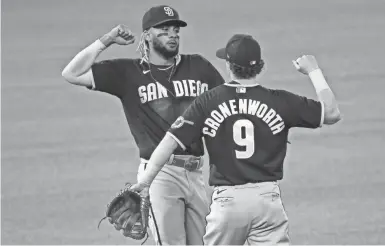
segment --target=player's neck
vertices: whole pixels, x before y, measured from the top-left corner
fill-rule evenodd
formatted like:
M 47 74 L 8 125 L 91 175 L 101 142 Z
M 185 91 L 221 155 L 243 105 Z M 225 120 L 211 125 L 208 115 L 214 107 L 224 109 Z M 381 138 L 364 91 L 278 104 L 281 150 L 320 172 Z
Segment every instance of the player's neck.
M 175 60 L 175 57 L 174 57 L 167 59 L 166 59 L 161 55 L 156 52 L 151 52 L 149 55 L 149 62 L 152 64 L 161 66 L 165 66 L 174 64 Z
M 240 83 L 238 84 L 247 85 L 255 85 L 259 83 L 254 79 L 233 79 L 233 81 Z
M 246 85 L 253 85 L 258 84 L 257 80 L 255 78 L 249 79 L 243 79 L 235 78 L 235 76 L 231 74 L 230 73 L 230 78 L 231 80 L 239 83 L 239 84 Z

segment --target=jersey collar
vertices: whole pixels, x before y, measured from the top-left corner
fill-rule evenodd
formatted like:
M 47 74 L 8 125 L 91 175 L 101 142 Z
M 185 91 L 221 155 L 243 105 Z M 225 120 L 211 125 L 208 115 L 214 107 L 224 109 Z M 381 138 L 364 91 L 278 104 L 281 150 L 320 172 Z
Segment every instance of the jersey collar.
M 180 62 L 181 60 L 181 55 L 179 54 L 178 54 L 175 56 L 176 62 L 175 66 L 176 65 L 177 67 Z M 143 64 L 141 63 L 146 62 L 148 65 L 149 63 L 148 58 L 147 60 L 144 56 L 141 60 L 140 64 Z
M 261 85 L 255 81 L 255 83 L 253 84 L 242 84 L 235 80 L 229 82 L 226 82 L 224 85 L 231 87 L 255 87 Z

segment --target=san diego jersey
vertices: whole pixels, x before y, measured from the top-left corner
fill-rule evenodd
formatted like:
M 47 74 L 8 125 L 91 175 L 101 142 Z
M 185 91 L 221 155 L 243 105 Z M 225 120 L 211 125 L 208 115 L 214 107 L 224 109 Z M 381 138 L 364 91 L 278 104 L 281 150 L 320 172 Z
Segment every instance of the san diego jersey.
M 210 158 L 210 172 L 209 185 L 237 185 L 251 182 L 274 181 L 282 179 L 283 175 L 283 164 L 286 154 L 289 129 L 293 127 L 316 128 L 321 126 L 323 121 L 323 103 L 294 94 L 284 90 L 272 90 L 259 85 L 243 86 L 234 81 L 217 87 L 198 97 L 177 121 L 173 124 L 168 133 L 183 147 L 184 147 L 204 136 Z
M 225 82 L 213 65 L 200 55 L 181 55 L 177 57 L 175 66 L 157 66 L 149 64 L 145 62 L 141 63 L 141 59 L 116 59 L 103 61 L 93 64 L 92 69 L 95 84 L 92 89 L 98 91 L 107 93 L 115 96 L 119 98 L 123 106 L 124 112 L 132 134 L 139 149 L 140 157 L 144 159 L 149 159 L 152 153 L 176 118 L 182 114 L 196 97 L 213 88 Z M 175 154 L 200 156 L 204 154 L 203 142 L 200 140 L 195 141 L 191 141 L 185 150 L 180 148 L 176 150 Z

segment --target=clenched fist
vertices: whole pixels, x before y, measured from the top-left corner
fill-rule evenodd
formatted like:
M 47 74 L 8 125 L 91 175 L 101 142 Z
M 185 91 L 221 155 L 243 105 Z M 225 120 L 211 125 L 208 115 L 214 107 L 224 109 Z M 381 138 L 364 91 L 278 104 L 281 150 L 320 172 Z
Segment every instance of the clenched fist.
M 121 45 L 127 45 L 131 44 L 135 42 L 135 37 L 131 31 L 124 25 L 119 25 L 114 28 L 108 33 L 103 36 L 100 40 L 105 46 L 108 46 L 115 43 Z
M 303 55 L 303 56 L 294 61 L 293 62 L 292 60 L 293 64 L 298 71 L 306 75 L 307 75 L 311 72 L 317 69 L 319 69 L 319 67 L 315 57 L 312 55 Z

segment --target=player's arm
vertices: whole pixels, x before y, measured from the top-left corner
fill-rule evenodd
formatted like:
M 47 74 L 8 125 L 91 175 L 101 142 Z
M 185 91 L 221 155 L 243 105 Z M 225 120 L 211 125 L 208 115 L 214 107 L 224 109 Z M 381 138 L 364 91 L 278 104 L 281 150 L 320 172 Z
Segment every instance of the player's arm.
M 78 53 L 62 71 L 62 75 L 66 80 L 72 84 L 85 86 L 88 87 L 92 87 L 94 84 L 94 80 L 93 73 L 91 68 L 99 54 L 104 50 L 111 45 L 115 43 L 121 45 L 126 45 L 134 43 L 135 39 L 131 32 L 123 25 L 119 25 L 103 36 Z
M 204 120 L 203 109 L 199 100 L 202 96 L 196 99 L 186 110 L 182 116 L 178 118 L 170 128 L 160 143 L 152 154 L 149 161 L 148 161 L 146 170 L 140 176 L 138 180 L 138 191 L 140 191 L 145 187 L 149 187 L 162 168 L 167 162 L 174 151 L 178 146 L 185 150 L 187 146 L 201 137 L 201 131 Z M 136 189 L 135 185 L 133 189 Z
M 138 183 L 149 187 L 157 175 L 163 167 L 167 162 L 175 150 L 178 146 L 178 143 L 170 134 L 166 133 L 166 134 L 152 154 L 147 164 L 147 167 L 143 174 L 138 178 Z
M 331 125 L 336 123 L 341 120 L 341 116 L 338 105 L 336 99 L 323 74 L 314 56 L 306 55 L 299 58 L 295 61 L 293 63 L 297 70 L 302 73 L 308 75 L 316 91 L 318 99 L 322 103 L 323 111 L 323 120 L 323 124 Z

